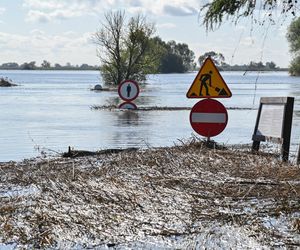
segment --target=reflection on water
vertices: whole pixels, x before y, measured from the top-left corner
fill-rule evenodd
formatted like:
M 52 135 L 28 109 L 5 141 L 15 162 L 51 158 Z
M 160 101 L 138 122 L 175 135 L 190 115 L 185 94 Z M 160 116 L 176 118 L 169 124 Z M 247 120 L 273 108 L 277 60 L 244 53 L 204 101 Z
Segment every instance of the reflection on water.
M 120 110 L 120 112 L 117 112 L 115 113 L 117 117 L 116 121 L 117 121 L 116 125 L 119 127 L 125 126 L 138 126 L 139 124 L 139 113 L 135 111 L 127 110 Z
M 89 108 L 94 105 L 118 105 L 123 102 L 118 96 L 117 91 L 111 92 L 95 92 L 90 90 L 95 84 L 99 83 L 99 72 L 89 71 L 0 71 L 0 76 L 8 77 L 21 86 L 13 88 L 0 88 L 0 138 L 1 142 L 0 161 L 17 160 L 35 156 L 40 153 L 35 148 L 59 151 L 66 151 L 69 145 L 78 149 L 94 150 L 110 148 L 161 146 L 171 146 L 179 139 L 190 137 L 193 131 L 189 123 L 189 110 L 171 111 L 146 111 L 94 110 Z M 233 94 L 232 98 L 219 100 L 227 107 L 248 108 L 257 108 L 261 96 L 296 96 L 295 103 L 294 121 L 292 132 L 292 143 L 295 151 L 296 146 L 300 141 L 300 101 L 297 97 L 300 93 L 300 78 L 288 76 L 286 72 L 273 72 L 261 73 L 257 79 L 257 73 L 229 72 L 222 72 L 222 75 Z M 133 102 L 139 107 L 157 106 L 162 107 L 191 107 L 200 100 L 194 99 L 187 99 L 185 95 L 196 75 L 196 72 L 185 74 L 171 74 L 149 75 L 148 85 L 142 86 L 140 96 Z M 256 118 L 257 110 L 229 110 L 229 119 L 227 127 L 222 134 L 213 138 L 217 141 L 230 144 L 239 143 L 250 143 Z

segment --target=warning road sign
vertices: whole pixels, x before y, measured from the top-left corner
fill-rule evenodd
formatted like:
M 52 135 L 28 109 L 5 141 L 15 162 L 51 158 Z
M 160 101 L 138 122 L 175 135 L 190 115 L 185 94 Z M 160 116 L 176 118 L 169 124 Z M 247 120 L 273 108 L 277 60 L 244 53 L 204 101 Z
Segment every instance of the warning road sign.
M 232 96 L 232 94 L 230 90 L 222 77 L 219 72 L 212 59 L 208 57 L 200 69 L 190 88 L 186 94 L 187 98 L 228 98 Z
M 210 99 L 202 100 L 195 104 L 191 111 L 190 116 L 190 122 L 193 129 L 199 134 L 206 137 L 212 137 L 217 135 L 221 133 L 225 128 L 227 124 L 228 120 L 228 116 L 226 108 L 221 103 L 216 100 Z
M 137 97 L 139 94 L 139 88 L 138 83 L 132 80 L 125 80 L 119 84 L 118 91 L 120 97 L 125 101 L 132 101 L 137 98 Z

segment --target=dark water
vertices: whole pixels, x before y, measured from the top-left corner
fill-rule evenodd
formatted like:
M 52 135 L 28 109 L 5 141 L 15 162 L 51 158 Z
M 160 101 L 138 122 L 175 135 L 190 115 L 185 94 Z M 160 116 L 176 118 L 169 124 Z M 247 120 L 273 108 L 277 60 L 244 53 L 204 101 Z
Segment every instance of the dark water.
M 0 140 L 1 144 L 0 161 L 19 160 L 39 155 L 43 151 L 50 152 L 55 151 L 59 152 L 66 151 L 69 145 L 78 149 L 95 150 L 109 148 L 168 146 L 178 143 L 178 139 L 187 138 L 194 133 L 189 123 L 189 111 L 146 111 L 126 112 L 118 110 L 93 110 L 90 106 L 122 103 L 116 92 L 94 92 L 89 89 L 101 81 L 98 72 L 88 71 L 0 71 L 0 76 L 11 78 L 16 83 L 21 85 L 13 88 L 0 88 Z M 300 101 L 298 97 L 300 93 L 300 78 L 291 77 L 285 72 L 256 73 L 230 72 L 221 72 L 233 95 L 231 99 L 219 99 L 225 106 L 231 108 L 249 108 L 245 110 L 228 110 L 229 122 L 224 132 L 212 139 L 229 144 L 242 143 L 250 143 L 254 127 L 257 111 L 250 109 L 258 107 L 260 96 L 296 96 L 292 140 L 294 152 L 300 140 L 299 122 L 300 118 Z M 185 74 L 171 74 L 149 75 L 147 86 L 143 86 L 139 97 L 135 102 L 138 107 L 154 106 L 191 107 L 200 100 L 188 99 L 185 96 L 197 72 Z

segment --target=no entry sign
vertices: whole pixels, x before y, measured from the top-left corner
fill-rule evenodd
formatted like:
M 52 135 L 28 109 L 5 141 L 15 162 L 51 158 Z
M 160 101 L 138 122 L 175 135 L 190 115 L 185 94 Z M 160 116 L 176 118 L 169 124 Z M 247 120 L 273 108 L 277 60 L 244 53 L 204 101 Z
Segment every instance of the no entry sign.
M 120 98 L 121 98 L 125 101 L 132 101 L 137 98 L 137 97 L 139 94 L 139 88 L 138 83 L 132 80 L 125 80 L 119 84 L 118 91 Z
M 190 122 L 193 129 L 199 134 L 206 137 L 212 137 L 217 135 L 221 133 L 225 129 L 228 120 L 228 116 L 226 108 L 219 102 L 215 100 L 211 99 L 205 99 L 195 104 L 191 111 L 190 116 Z

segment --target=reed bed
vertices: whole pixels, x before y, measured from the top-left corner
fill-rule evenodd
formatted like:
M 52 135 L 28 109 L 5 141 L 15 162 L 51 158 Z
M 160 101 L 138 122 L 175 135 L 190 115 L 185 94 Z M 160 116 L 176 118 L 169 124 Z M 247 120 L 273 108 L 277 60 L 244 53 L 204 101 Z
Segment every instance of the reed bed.
M 106 151 L 104 153 L 74 158 L 40 158 L 0 164 L 0 246 L 19 248 L 94 248 L 105 249 L 111 247 L 118 249 L 127 248 L 169 249 L 242 248 L 248 249 L 255 248 L 266 249 L 280 247 L 291 249 L 300 247 L 300 168 L 296 165 L 282 163 L 278 158 L 271 154 L 253 155 L 248 148 L 241 149 L 209 146 L 204 142 L 193 139 L 173 147 L 114 152 Z

